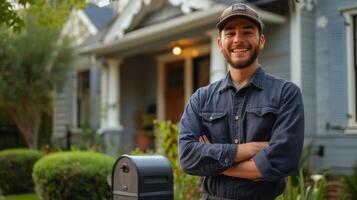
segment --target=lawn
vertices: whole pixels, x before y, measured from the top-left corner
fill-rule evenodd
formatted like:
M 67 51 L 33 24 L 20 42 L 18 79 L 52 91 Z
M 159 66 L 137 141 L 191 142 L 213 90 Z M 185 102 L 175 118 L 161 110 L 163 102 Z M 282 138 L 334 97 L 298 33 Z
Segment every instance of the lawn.
M 39 200 L 39 199 L 36 194 L 23 194 L 19 195 L 12 195 L 6 196 L 2 199 L 5 200 Z M 1 196 L 0 198 L 1 200 Z

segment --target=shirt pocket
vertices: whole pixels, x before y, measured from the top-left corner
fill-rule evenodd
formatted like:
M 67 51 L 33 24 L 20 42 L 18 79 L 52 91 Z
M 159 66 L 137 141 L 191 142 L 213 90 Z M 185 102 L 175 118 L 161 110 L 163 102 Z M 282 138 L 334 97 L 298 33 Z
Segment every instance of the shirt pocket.
M 228 125 L 227 112 L 203 112 L 201 113 L 202 121 L 204 126 L 204 130 L 205 132 L 200 134 L 205 134 L 209 139 L 211 143 L 226 143 L 228 138 Z
M 278 110 L 272 107 L 250 107 L 252 108 L 247 108 L 246 112 L 245 123 L 245 129 L 247 129 L 243 132 L 246 134 L 246 140 L 247 142 L 252 141 L 266 141 L 270 140 L 273 126 L 275 122 L 277 114 L 278 114 Z

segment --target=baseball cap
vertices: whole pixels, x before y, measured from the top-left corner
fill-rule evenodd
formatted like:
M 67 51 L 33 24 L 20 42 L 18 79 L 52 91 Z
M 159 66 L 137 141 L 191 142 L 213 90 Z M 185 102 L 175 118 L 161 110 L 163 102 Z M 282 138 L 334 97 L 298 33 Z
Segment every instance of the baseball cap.
M 238 4 L 234 4 L 224 10 L 221 15 L 219 21 L 216 26 L 217 29 L 221 31 L 226 23 L 232 18 L 243 17 L 250 19 L 257 25 L 260 30 L 263 30 L 263 24 L 260 18 L 255 10 L 246 4 L 242 3 L 236 3 Z

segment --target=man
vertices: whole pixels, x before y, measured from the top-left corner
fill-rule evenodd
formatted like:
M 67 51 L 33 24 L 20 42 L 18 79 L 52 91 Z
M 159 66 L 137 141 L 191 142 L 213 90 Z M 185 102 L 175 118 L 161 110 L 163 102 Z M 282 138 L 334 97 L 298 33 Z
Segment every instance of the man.
M 285 185 L 284 178 L 297 169 L 303 145 L 304 131 L 304 115 L 302 99 L 299 88 L 291 82 L 270 75 L 264 71 L 258 62 L 257 56 L 264 46 L 265 42 L 262 23 L 256 11 L 247 5 L 240 3 L 231 6 L 223 11 L 217 26 L 219 32 L 218 45 L 230 67 L 226 78 L 199 89 L 190 98 L 180 122 L 179 139 L 179 156 L 181 167 L 187 174 L 202 176 L 202 199 L 222 200 L 227 199 L 250 200 L 257 199 L 268 200 L 273 199 L 284 191 Z

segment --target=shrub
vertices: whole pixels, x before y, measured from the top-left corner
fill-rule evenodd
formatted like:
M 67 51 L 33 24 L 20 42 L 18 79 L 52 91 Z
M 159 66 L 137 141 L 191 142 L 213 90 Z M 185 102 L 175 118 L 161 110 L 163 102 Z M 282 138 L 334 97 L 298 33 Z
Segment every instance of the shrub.
M 171 122 L 161 122 L 155 127 L 156 132 L 155 137 L 156 135 L 156 141 L 157 153 L 166 156 L 170 161 L 173 168 L 174 176 L 174 193 L 175 199 L 179 200 L 194 199 L 199 199 L 200 195 L 200 181 L 199 177 L 195 176 L 188 175 L 184 173 L 180 166 L 178 158 L 178 126 L 175 124 L 171 124 Z
M 353 173 L 351 176 L 344 176 L 344 180 L 343 183 L 344 185 L 343 190 L 344 198 L 342 199 L 357 199 L 357 163 L 354 168 Z
M 1 151 L 0 152 L 0 191 L 4 194 L 16 194 L 21 193 L 32 192 L 34 188 L 34 184 L 32 180 L 32 171 L 34 163 L 42 156 L 42 153 L 39 151 L 31 149 L 26 149 L 19 148 L 15 149 L 9 149 Z
M 94 200 L 109 199 L 110 195 L 110 187 L 108 182 L 112 167 L 115 161 L 112 157 L 94 152 L 83 152 L 79 151 L 77 152 L 66 152 L 54 153 L 46 156 L 39 160 L 34 166 L 33 177 L 36 187 L 36 192 L 43 200 L 58 200 L 56 199 L 65 200 L 89 200 L 93 199 Z
M 163 121 L 155 125 L 155 144 L 156 148 L 154 152 L 150 152 L 146 153 L 139 149 L 135 150 L 129 153 L 133 155 L 150 154 L 157 154 L 165 156 L 169 160 L 171 165 L 173 169 L 174 177 L 174 200 L 185 200 L 189 199 L 191 200 L 195 200 L 199 199 L 201 193 L 200 188 L 200 181 L 199 177 L 195 176 L 188 175 L 184 173 L 180 166 L 178 158 L 178 126 L 175 124 L 173 124 L 169 121 Z

